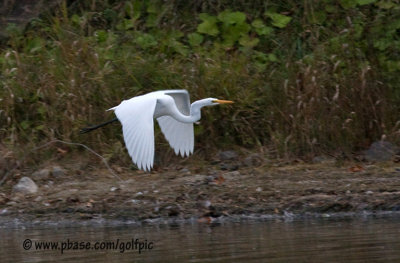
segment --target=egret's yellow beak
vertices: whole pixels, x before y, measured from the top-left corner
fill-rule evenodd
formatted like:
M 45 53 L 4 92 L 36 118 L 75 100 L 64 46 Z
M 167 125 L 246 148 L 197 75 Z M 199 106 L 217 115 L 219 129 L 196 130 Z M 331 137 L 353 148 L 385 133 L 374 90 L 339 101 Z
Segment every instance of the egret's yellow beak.
M 224 104 L 230 104 L 235 103 L 233 101 L 225 100 L 214 100 L 211 102 L 215 103 Z

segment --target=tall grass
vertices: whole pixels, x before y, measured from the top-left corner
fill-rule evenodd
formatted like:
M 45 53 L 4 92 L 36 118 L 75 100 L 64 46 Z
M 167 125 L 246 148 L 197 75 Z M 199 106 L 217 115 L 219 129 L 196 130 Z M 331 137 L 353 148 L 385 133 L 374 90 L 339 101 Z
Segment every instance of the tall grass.
M 184 1 L 171 1 L 155 11 L 146 11 L 134 20 L 130 8 L 135 1 L 92 1 L 91 5 L 76 2 L 68 9 L 65 2 L 54 14 L 37 19 L 22 33 L 9 31 L 10 38 L 2 47 L 0 53 L 0 139 L 10 147 L 21 145 L 37 145 L 55 138 L 88 144 L 110 158 L 118 159 L 124 156 L 120 126 L 114 125 L 83 137 L 78 130 L 90 123 L 97 123 L 114 117 L 106 109 L 117 105 L 121 100 L 158 89 L 188 89 L 193 100 L 208 97 L 235 100 L 234 106 L 204 109 L 200 126 L 195 126 L 197 149 L 213 149 L 235 145 L 251 148 L 268 147 L 273 157 L 311 157 L 322 152 L 351 152 L 366 148 L 373 141 L 384 137 L 396 142 L 400 140 L 399 123 L 400 92 L 398 86 L 398 69 L 382 58 L 386 51 L 374 55 L 373 37 L 390 41 L 387 36 L 380 37 L 370 33 L 380 20 L 380 13 L 372 13 L 365 5 L 347 9 L 335 4 L 336 11 L 326 13 L 324 22 L 314 22 L 319 3 L 314 1 L 301 3 L 255 2 L 251 5 L 246 1 L 236 1 L 228 6 L 227 1 L 207 1 L 188 3 Z M 195 31 L 199 21 L 192 18 L 202 12 L 218 14 L 227 8 L 247 13 L 247 19 L 254 19 L 270 8 L 291 17 L 292 21 L 285 28 L 274 28 L 274 33 L 264 39 L 254 48 L 244 48 L 237 44 L 228 48 L 219 43 L 219 37 L 205 36 L 205 40 L 199 47 L 187 44 L 187 35 Z M 161 29 L 148 25 L 155 21 Z M 348 20 L 351 13 L 356 23 Z M 400 21 L 395 14 L 392 21 Z M 399 56 L 396 48 L 392 56 Z M 168 148 L 164 140 L 162 149 Z M 387 14 L 393 11 L 381 10 Z M 361 31 L 355 25 L 363 26 Z M 160 131 L 155 136 L 160 139 Z

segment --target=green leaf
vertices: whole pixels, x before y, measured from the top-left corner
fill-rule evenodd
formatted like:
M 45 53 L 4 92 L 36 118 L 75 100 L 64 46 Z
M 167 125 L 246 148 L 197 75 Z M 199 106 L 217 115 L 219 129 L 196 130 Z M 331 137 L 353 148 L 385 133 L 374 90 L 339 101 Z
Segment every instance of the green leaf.
M 272 19 L 272 25 L 273 25 L 279 28 L 283 28 L 286 27 L 291 20 L 292 18 L 288 16 L 276 13 L 274 13 L 266 12 L 266 16 L 267 16 Z
M 135 24 L 133 20 L 131 19 L 124 19 L 118 24 L 117 24 L 116 28 L 119 30 L 128 30 L 134 27 Z
M 170 30 L 168 33 L 168 37 L 174 39 L 179 39 L 183 37 L 184 35 L 184 33 L 178 30 Z
M 126 15 L 135 20 L 139 19 L 141 15 L 142 7 L 142 3 L 141 1 L 137 1 L 131 2 L 127 1 L 125 4 L 125 11 Z
M 38 51 L 43 48 L 44 43 L 43 45 L 43 40 L 40 38 L 35 38 L 27 40 L 26 49 L 28 52 L 33 53 L 34 53 Z
M 39 125 L 35 127 L 35 130 L 40 131 L 44 130 L 45 126 L 43 125 Z
M 376 0 L 356 0 L 357 4 L 360 5 L 365 5 L 370 4 L 376 2 Z
M 398 61 L 397 61 L 390 60 L 386 61 L 386 66 L 389 72 L 391 72 L 400 71 L 400 60 Z
M 204 38 L 201 34 L 195 33 L 190 33 L 192 34 L 188 34 L 188 41 L 191 46 L 194 47 L 201 45 L 201 42 L 202 44 Z
M 137 32 L 135 35 L 135 43 L 139 45 L 141 48 L 146 49 L 150 48 L 157 45 L 158 43 L 156 39 L 152 35 L 145 33 Z
M 325 7 L 325 11 L 329 13 L 333 13 L 337 12 L 337 9 L 335 5 L 331 5 L 327 4 Z
M 96 37 L 97 42 L 101 43 L 106 41 L 108 37 L 108 35 L 106 31 L 104 30 L 98 30 L 94 32 L 94 36 Z
M 20 124 L 23 130 L 24 129 L 25 130 L 29 128 L 30 126 L 30 122 L 26 120 L 24 122 L 23 120 Z
M 149 14 L 146 19 L 146 26 L 149 27 L 157 27 L 158 25 L 158 18 L 157 14 Z
M 170 43 L 170 47 L 177 53 L 178 53 L 183 56 L 187 56 L 189 52 L 189 48 L 180 42 L 176 40 L 175 40 Z
M 231 12 L 230 10 L 226 10 L 218 14 L 218 19 L 225 24 L 240 24 L 246 21 L 246 16 L 244 13 L 240 12 Z
M 381 38 L 381 39 L 376 40 L 373 42 L 373 46 L 381 51 L 384 51 L 385 50 L 392 45 L 392 43 L 390 39 Z
M 252 56 L 253 59 L 263 63 L 267 62 L 268 58 L 267 60 L 267 54 L 264 53 L 259 51 L 254 51 L 253 55 Z
M 149 1 L 148 4 L 146 11 L 150 14 L 155 14 L 159 13 L 160 7 L 160 3 L 157 1 Z
M 72 23 L 73 24 L 79 26 L 81 22 L 81 17 L 76 14 L 75 14 L 73 15 L 72 15 L 70 19 Z
M 204 21 L 202 23 L 198 25 L 197 30 L 197 32 L 213 36 L 217 36 L 219 33 L 219 31 L 217 25 L 217 18 L 214 16 L 209 15 L 204 13 L 201 13 L 199 16 L 200 19 Z
M 312 13 L 310 21 L 315 24 L 322 24 L 326 19 L 326 13 L 323 11 L 316 11 Z
M 238 41 L 242 36 L 246 36 L 250 30 L 250 25 L 245 22 L 244 23 L 231 25 L 224 24 L 222 27 L 222 31 L 223 45 L 226 47 L 230 47 L 234 45 L 236 41 Z
M 270 62 L 278 62 L 278 59 L 275 54 L 271 53 L 269 53 L 267 57 Z
M 357 0 L 339 0 L 340 5 L 345 9 L 354 8 L 357 4 Z
M 45 116 L 46 112 L 47 112 L 47 108 L 44 106 L 42 105 L 38 107 L 38 110 L 37 110 L 40 115 Z
M 242 46 L 246 47 L 251 48 L 255 47 L 259 42 L 259 39 L 257 38 L 251 38 L 247 35 L 242 36 L 239 40 L 239 42 Z
M 251 24 L 255 31 L 258 35 L 269 35 L 273 32 L 273 28 L 266 26 L 262 20 L 260 19 L 255 19 Z
M 110 9 L 106 9 L 103 11 L 103 15 L 106 20 L 110 22 L 116 20 L 118 16 L 117 12 L 113 11 L 115 10 Z
M 265 27 L 265 26 L 264 22 L 260 19 L 255 19 L 251 24 L 253 28 L 257 28 L 256 29 Z
M 384 9 L 390 9 L 396 7 L 396 4 L 390 1 L 387 1 L 383 0 L 381 1 L 380 1 L 377 3 L 376 4 L 379 8 Z

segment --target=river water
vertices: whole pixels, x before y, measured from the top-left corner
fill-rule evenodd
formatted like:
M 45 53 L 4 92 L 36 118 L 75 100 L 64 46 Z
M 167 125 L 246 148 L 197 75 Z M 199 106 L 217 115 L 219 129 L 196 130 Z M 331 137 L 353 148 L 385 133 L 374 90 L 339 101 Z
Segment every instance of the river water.
M 385 218 L 321 219 L 284 221 L 280 220 L 275 221 L 213 224 L 154 225 L 141 226 L 125 225 L 101 227 L 97 226 L 63 227 L 54 227 L 0 228 L 0 262 L 175 262 L 400 262 L 400 217 L 387 217 Z M 44 249 L 45 243 L 53 248 Z

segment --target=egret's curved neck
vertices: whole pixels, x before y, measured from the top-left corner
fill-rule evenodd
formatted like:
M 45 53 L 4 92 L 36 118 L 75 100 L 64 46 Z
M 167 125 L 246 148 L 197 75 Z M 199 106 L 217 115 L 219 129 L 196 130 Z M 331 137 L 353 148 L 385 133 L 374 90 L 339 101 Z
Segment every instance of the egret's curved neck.
M 171 116 L 175 119 L 181 122 L 186 123 L 193 123 L 201 119 L 201 108 L 205 106 L 206 106 L 207 101 L 205 100 L 200 100 L 193 102 L 191 105 L 190 112 L 190 116 L 182 114 L 178 111 L 174 114 Z

